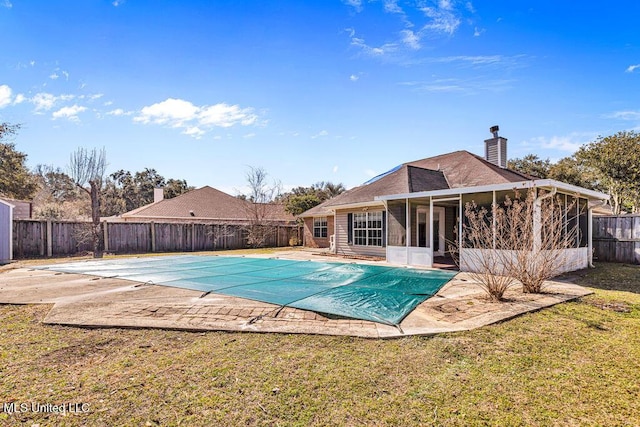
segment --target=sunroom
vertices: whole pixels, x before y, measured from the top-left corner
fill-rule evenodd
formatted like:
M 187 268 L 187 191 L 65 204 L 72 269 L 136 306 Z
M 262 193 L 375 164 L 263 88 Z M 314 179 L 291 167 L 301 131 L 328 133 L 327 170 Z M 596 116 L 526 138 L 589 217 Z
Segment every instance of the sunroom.
M 587 267 L 592 262 L 592 251 L 591 242 L 592 236 L 591 223 L 592 207 L 608 202 L 609 196 L 599 192 L 548 179 L 486 185 L 380 196 L 375 198 L 386 206 L 386 260 L 391 263 L 402 265 L 432 267 L 440 257 L 446 258 L 454 255 L 458 258 L 461 271 L 474 271 L 474 259 L 483 255 L 483 251 L 494 250 L 494 247 L 479 248 L 470 246 L 463 237 L 463 230 L 465 206 L 473 201 L 480 208 L 484 208 L 491 212 L 491 206 L 503 204 L 507 198 L 513 199 L 517 192 L 521 194 L 534 189 L 537 202 L 552 196 L 564 206 L 563 215 L 568 225 L 576 230 L 574 241 L 563 252 L 563 271 L 572 271 Z M 534 212 L 533 219 L 534 244 L 543 231 L 536 221 L 538 217 Z M 458 248 L 456 254 L 451 253 L 452 247 Z

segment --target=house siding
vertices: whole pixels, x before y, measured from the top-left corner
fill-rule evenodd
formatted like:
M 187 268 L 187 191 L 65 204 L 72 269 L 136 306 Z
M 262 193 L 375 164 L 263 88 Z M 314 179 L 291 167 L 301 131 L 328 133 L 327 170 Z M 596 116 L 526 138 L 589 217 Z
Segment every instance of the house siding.
M 346 210 L 336 212 L 336 253 L 343 255 L 360 255 L 386 258 L 386 247 L 363 246 L 359 246 L 348 243 L 348 232 L 349 228 L 348 223 L 348 214 L 351 213 L 362 212 L 362 210 Z M 382 209 L 370 209 L 371 212 L 378 210 L 382 211 Z
M 304 234 L 303 241 L 305 247 L 316 248 L 328 248 L 330 245 L 330 236 L 334 234 L 334 216 L 327 216 L 327 238 L 315 238 L 313 231 L 314 218 L 312 217 L 304 218 Z

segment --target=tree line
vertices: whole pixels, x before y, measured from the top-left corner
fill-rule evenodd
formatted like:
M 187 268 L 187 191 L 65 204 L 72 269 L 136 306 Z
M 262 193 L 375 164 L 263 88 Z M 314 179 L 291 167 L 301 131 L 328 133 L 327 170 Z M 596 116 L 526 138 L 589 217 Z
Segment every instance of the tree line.
M 553 163 L 548 159 L 540 159 L 537 155 L 531 154 L 508 161 L 508 167 L 526 174 L 540 178 L 549 178 L 585 188 L 608 193 L 611 197 L 611 206 L 614 214 L 619 214 L 623 212 L 640 213 L 640 133 L 633 131 L 622 131 L 612 135 L 598 138 L 594 141 L 582 146 L 572 155 Z
M 183 179 L 167 179 L 151 167 L 134 173 L 121 169 L 106 176 L 107 159 L 105 150 L 79 148 L 71 154 L 69 162 L 64 168 L 40 164 L 30 171 L 26 165 L 27 154 L 19 151 L 11 140 L 21 126 L 7 123 L 0 123 L 0 196 L 21 200 L 30 200 L 33 204 L 33 216 L 39 219 L 62 220 L 91 220 L 91 229 L 87 230 L 87 239 L 94 241 L 94 256 L 100 256 L 100 218 L 122 214 L 153 202 L 155 189 L 162 188 L 166 200 L 195 189 Z M 344 185 L 321 181 L 308 187 L 297 187 L 289 192 L 282 193 L 280 183 L 268 184 L 268 174 L 264 169 L 251 167 L 246 176 L 249 192 L 236 196 L 247 201 L 248 243 L 253 246 L 260 246 L 272 231 L 267 220 L 270 204 L 282 204 L 286 212 L 297 215 L 344 191 Z
M 634 131 L 622 131 L 610 136 L 601 137 L 579 148 L 577 152 L 554 163 L 532 154 L 509 161 L 508 167 L 534 177 L 553 179 L 585 188 L 604 192 L 610 194 L 613 213 L 640 212 L 640 134 Z M 34 170 L 29 170 L 26 165 L 27 155 L 17 150 L 12 140 L 19 129 L 19 125 L 0 123 L 0 195 L 21 200 L 34 200 L 34 217 L 49 219 L 84 219 L 92 217 L 90 192 L 84 191 L 90 185 L 89 180 L 80 185 L 70 174 L 70 164 L 65 169 L 48 165 L 37 165 Z M 101 216 L 118 215 L 153 202 L 154 188 L 163 187 L 165 199 L 175 197 L 193 189 L 184 179 L 166 178 L 152 167 L 133 173 L 122 169 L 100 178 L 99 204 Z M 267 202 L 274 202 L 283 204 L 287 212 L 297 215 L 345 191 L 342 183 L 319 182 L 307 187 L 299 186 L 284 194 L 276 184 L 268 193 Z M 257 171 L 266 175 L 265 170 L 253 168 L 247 176 L 249 187 L 256 191 L 249 178 Z M 237 196 L 249 200 L 258 197 L 250 193 Z M 264 202 L 264 194 L 260 194 L 260 202 Z M 94 151 L 94 156 L 101 154 Z

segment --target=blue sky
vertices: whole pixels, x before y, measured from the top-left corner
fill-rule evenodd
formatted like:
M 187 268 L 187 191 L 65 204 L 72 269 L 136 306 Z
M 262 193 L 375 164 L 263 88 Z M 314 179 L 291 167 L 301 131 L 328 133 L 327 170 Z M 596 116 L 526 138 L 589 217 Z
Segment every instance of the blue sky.
M 482 155 L 489 127 L 498 124 L 509 141 L 509 157 L 519 157 L 531 153 L 554 160 L 572 154 L 580 145 L 621 130 L 640 129 L 640 32 L 637 28 L 640 2 L 633 0 L 611 2 L 403 0 L 268 1 L 0 0 L 0 120 L 23 125 L 14 141 L 20 151 L 27 152 L 29 167 L 40 163 L 65 166 L 76 147 L 106 147 L 110 173 L 119 169 L 137 171 L 150 166 L 166 177 L 186 179 L 192 186 L 210 185 L 231 193 L 243 188 L 247 166 L 262 167 L 286 188 L 327 180 L 353 187 L 403 162 L 463 149 Z

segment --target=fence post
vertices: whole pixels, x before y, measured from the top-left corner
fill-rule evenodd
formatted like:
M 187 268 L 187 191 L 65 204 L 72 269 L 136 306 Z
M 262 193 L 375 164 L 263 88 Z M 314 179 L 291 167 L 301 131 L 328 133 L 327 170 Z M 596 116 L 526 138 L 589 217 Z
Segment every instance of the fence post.
M 52 257 L 53 253 L 52 230 L 52 222 L 51 220 L 47 220 L 46 226 L 47 242 L 47 257 Z
M 109 251 L 109 242 L 108 227 L 108 223 L 105 219 L 105 221 L 103 221 L 103 231 L 104 247 L 104 251 L 107 252 Z
M 46 221 L 40 221 L 40 237 L 39 252 L 40 256 L 44 257 L 45 255 L 45 249 L 46 229 Z
M 195 250 L 195 223 L 192 223 L 191 226 L 191 252 L 194 252 Z
M 151 221 L 150 224 L 150 228 L 151 234 L 150 232 L 151 242 L 151 252 L 155 252 L 156 250 L 156 240 L 155 225 L 153 221 Z

